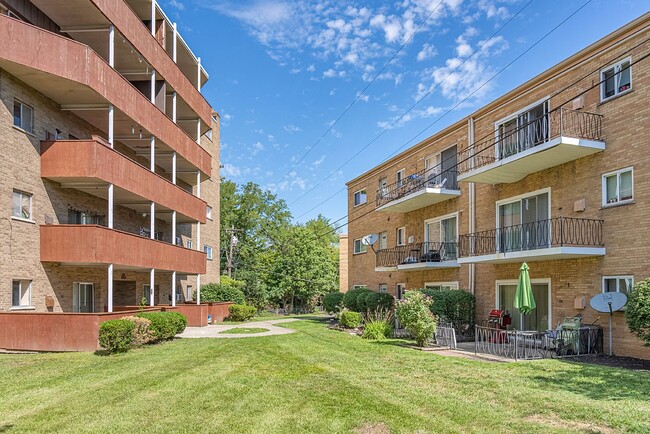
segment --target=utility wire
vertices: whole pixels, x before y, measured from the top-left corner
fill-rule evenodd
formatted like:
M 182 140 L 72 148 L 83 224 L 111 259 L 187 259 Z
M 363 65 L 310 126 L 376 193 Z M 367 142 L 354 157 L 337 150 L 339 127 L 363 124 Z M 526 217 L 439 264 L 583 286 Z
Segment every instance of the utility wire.
M 325 131 L 302 156 L 276 183 L 277 185 L 286 178 L 310 153 L 324 138 L 332 129 L 344 116 L 349 110 L 378 78 L 389 65 L 412 39 L 415 35 L 429 19 L 438 8 L 440 7 L 444 0 L 441 0 L 412 33 L 406 41 L 396 50 L 392 56 L 382 67 L 372 79 L 364 88 L 360 93 L 359 91 L 354 99 Z

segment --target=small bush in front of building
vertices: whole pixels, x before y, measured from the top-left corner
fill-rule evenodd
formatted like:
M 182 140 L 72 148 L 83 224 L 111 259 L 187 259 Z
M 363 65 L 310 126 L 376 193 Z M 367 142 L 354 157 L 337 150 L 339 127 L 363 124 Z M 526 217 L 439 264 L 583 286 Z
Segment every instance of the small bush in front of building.
M 368 310 L 368 306 L 367 302 L 368 298 L 372 296 L 373 293 L 374 292 L 364 287 L 359 293 L 356 300 L 356 311 L 365 314 Z
M 360 313 L 352 311 L 346 310 L 342 312 L 340 317 L 339 322 L 344 328 L 354 329 L 353 328 L 358 328 L 362 321 L 362 317 Z
M 643 341 L 646 346 L 650 346 L 650 278 L 637 283 L 628 295 L 628 301 L 625 312 L 626 321 L 629 329 L 639 337 Z
M 372 292 L 368 294 L 365 300 L 366 308 L 367 311 L 373 313 L 379 309 L 384 310 L 392 310 L 394 306 L 394 297 L 387 293 L 382 293 Z
M 347 309 L 353 311 L 358 312 L 357 297 L 363 292 L 367 291 L 367 288 L 355 288 L 357 289 L 352 289 L 345 293 L 342 302 L 343 306 Z
M 176 335 L 177 327 L 175 320 L 172 316 L 168 315 L 173 312 L 144 312 L 136 314 L 136 317 L 147 318 L 150 322 L 150 329 L 154 336 L 155 341 L 159 341 L 172 339 Z
M 101 322 L 99 330 L 99 344 L 110 353 L 126 352 L 131 348 L 133 339 L 134 322 L 123 319 L 117 319 Z
M 344 297 L 344 294 L 340 292 L 330 292 L 332 293 L 325 294 L 323 298 L 323 306 L 326 312 L 331 313 L 337 313 L 341 310 L 342 306 L 342 302 Z
M 257 314 L 257 310 L 254 306 L 250 306 L 241 304 L 234 304 L 229 306 L 229 313 L 228 320 L 233 321 L 246 321 L 251 319 Z
M 176 330 L 176 334 L 179 334 L 183 332 L 187 326 L 187 317 L 181 313 L 171 311 L 173 312 L 164 312 L 171 320 L 175 326 Z
M 420 291 L 408 291 L 405 295 L 405 299 L 398 301 L 396 308 L 396 314 L 399 321 L 404 327 L 415 339 L 418 346 L 423 347 L 427 345 L 428 341 L 432 339 L 436 329 L 436 318 L 431 311 L 432 300 Z
M 133 316 L 122 318 L 122 319 L 133 323 L 134 327 L 132 335 L 132 346 L 136 347 L 144 345 L 153 342 L 155 339 L 153 332 L 150 328 L 151 321 L 145 318 Z

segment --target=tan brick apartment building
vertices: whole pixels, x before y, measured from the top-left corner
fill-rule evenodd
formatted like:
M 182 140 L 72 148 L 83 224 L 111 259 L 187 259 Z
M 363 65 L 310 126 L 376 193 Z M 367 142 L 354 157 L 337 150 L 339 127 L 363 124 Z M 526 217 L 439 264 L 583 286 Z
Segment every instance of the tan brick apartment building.
M 198 302 L 192 294 L 200 284 L 219 280 L 219 118 L 200 92 L 209 75 L 155 0 L 0 0 L 0 135 L 1 165 L 0 207 L 0 312 L 73 313 L 112 312 L 115 308 L 140 304 L 144 297 L 147 305 L 172 305 L 186 301 Z
M 477 319 L 485 319 L 490 308 L 511 308 L 520 264 L 527 261 L 537 302 L 537 311 L 522 324 L 515 318 L 516 328 L 546 330 L 565 317 L 581 314 L 587 324 L 600 316 L 588 306 L 591 296 L 604 291 L 627 291 L 634 282 L 650 277 L 650 242 L 646 236 L 650 231 L 650 158 L 648 133 L 650 118 L 650 13 L 641 17 L 404 152 L 348 182 L 349 232 L 349 286 L 363 285 L 400 296 L 403 291 L 427 286 L 466 289 L 477 297 Z M 650 350 L 628 332 L 622 312 L 614 313 L 616 354 L 650 358 Z M 360 238 L 372 232 L 379 235 L 375 253 L 361 244 Z M 606 327 L 607 319 L 604 313 L 599 323 Z

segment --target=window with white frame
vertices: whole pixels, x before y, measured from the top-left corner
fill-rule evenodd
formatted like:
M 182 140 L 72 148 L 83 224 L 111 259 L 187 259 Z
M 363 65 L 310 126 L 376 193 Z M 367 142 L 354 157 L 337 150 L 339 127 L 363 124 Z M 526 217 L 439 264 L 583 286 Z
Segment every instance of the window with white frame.
M 31 194 L 16 190 L 14 190 L 12 196 L 12 217 L 20 219 L 28 220 L 32 220 L 32 196 Z
M 192 287 L 192 285 L 187 285 L 186 292 L 186 301 L 191 300 L 192 300 L 193 296 Z
M 402 169 L 396 172 L 396 182 L 398 186 L 401 186 L 403 184 L 405 177 L 405 169 Z
M 211 206 L 207 206 L 206 209 L 206 217 L 211 220 L 212 220 L 212 208 Z
M 191 239 L 188 239 L 186 243 L 186 247 L 189 249 L 193 249 L 193 243 Z
M 203 249 L 207 256 L 208 261 L 213 259 L 213 251 L 212 247 L 208 245 L 204 245 L 204 247 Z
M 608 99 L 625 92 L 631 90 L 632 82 L 631 63 L 631 59 L 629 58 L 601 70 L 601 101 Z
M 602 281 L 602 290 L 604 293 L 609 292 L 619 292 L 623 293 L 627 295 L 631 292 L 634 285 L 634 280 L 633 276 L 603 276 Z
M 604 206 L 615 204 L 628 203 L 633 201 L 633 168 L 630 167 L 605 174 L 602 177 L 603 205 Z
M 354 193 L 354 206 L 358 206 L 366 203 L 367 201 L 367 197 L 366 190 L 364 189 Z
M 175 301 L 178 302 L 182 302 L 183 296 L 182 290 L 182 286 L 178 284 L 177 289 L 175 295 Z
M 31 285 L 33 283 L 29 280 L 12 280 L 12 307 L 27 307 L 31 306 Z
M 33 108 L 25 104 L 18 100 L 14 100 L 14 125 L 19 128 L 29 133 L 33 133 Z
M 380 250 L 387 249 L 388 247 L 387 232 L 385 231 L 380 233 L 379 234 L 379 248 Z
M 379 292 L 382 293 L 387 293 L 388 289 L 388 288 L 387 284 L 379 284 Z
M 427 282 L 423 285 L 426 289 L 441 290 L 458 290 L 459 288 L 457 280 L 456 282 Z
M 366 251 L 367 246 L 366 245 L 362 243 L 361 239 L 355 239 L 354 242 L 354 254 L 358 254 L 365 253 Z
M 401 246 L 405 245 L 406 239 L 406 227 L 401 227 L 396 230 L 396 244 L 397 246 Z

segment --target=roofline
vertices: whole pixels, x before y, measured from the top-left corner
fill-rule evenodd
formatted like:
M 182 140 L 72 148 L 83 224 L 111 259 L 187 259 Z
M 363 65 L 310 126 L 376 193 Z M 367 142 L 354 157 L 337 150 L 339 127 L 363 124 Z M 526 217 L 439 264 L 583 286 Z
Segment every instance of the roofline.
M 650 12 L 647 12 L 639 17 L 620 28 L 608 34 L 557 64 L 551 67 L 492 101 L 440 131 L 426 138 L 418 143 L 345 183 L 347 187 L 360 181 L 364 178 L 384 169 L 402 159 L 414 151 L 442 138 L 467 123 L 468 119 L 482 117 L 518 94 L 522 94 L 534 88 L 543 82 L 566 69 L 573 67 L 590 57 L 596 52 L 600 51 L 603 47 L 624 36 L 623 40 L 650 25 Z

